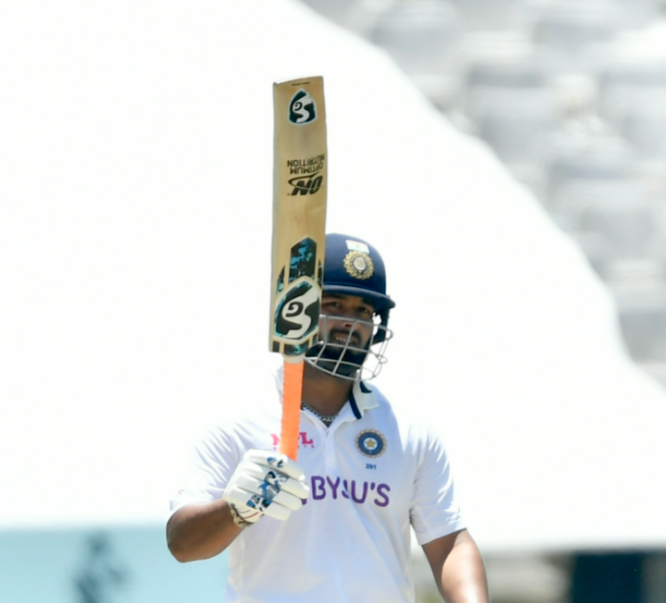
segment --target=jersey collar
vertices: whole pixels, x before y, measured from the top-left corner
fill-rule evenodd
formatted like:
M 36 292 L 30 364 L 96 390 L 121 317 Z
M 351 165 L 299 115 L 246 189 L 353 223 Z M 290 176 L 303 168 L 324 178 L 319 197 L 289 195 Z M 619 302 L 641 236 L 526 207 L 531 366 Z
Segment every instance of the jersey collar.
M 361 419 L 363 416 L 365 411 L 376 407 L 379 405 L 373 391 L 366 384 L 361 381 L 358 381 L 354 383 L 350 398 L 350 405 L 354 414 L 357 419 Z

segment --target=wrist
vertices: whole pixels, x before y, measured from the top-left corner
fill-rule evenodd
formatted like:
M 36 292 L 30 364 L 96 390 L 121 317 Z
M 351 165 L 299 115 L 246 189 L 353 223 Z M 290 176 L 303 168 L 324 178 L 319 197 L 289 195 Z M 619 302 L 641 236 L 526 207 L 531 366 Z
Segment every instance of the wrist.
M 242 529 L 252 526 L 259 519 L 255 519 L 255 521 L 248 520 L 241 512 L 234 503 L 227 503 L 234 523 Z M 253 510 L 252 509 L 251 514 L 254 515 L 258 513 Z

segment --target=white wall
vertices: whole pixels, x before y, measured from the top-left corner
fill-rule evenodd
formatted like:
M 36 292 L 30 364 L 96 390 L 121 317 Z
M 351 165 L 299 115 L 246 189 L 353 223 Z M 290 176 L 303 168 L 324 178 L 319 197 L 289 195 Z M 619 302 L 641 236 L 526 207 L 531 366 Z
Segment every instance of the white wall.
M 612 303 L 576 248 L 552 226 L 533 198 L 513 181 L 484 146 L 459 134 L 426 104 L 386 57 L 293 2 L 260 0 L 242 2 L 124 1 L 104 5 L 65 0 L 53 6 L 27 0 L 7 8 L 1 22 L 0 205 L 0 398 L 4 410 L 0 428 L 0 481 L 6 488 L 0 511 L 0 526 L 162 521 L 176 466 L 192 435 L 207 416 L 244 401 L 248 383 L 275 358 L 265 353 L 270 245 L 272 133 L 271 82 L 293 76 L 323 74 L 326 82 L 330 162 L 329 229 L 368 238 L 382 251 L 389 268 L 389 291 L 398 303 L 391 322 L 397 336 L 389 349 L 390 362 L 377 383 L 398 404 L 409 404 L 442 427 L 453 457 L 461 495 L 473 534 L 487 550 L 666 542 L 666 526 L 658 521 L 666 499 L 659 485 L 665 449 L 661 435 L 666 406 L 663 391 L 632 368 L 622 352 Z

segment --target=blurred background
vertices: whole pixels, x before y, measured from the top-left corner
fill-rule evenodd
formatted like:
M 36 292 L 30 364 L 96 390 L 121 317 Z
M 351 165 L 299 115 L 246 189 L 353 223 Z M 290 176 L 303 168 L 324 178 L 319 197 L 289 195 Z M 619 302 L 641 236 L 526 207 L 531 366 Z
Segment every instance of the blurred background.
M 514 177 L 529 188 L 559 228 L 575 240 L 616 301 L 623 340 L 634 363 L 666 386 L 666 0 L 301 0 L 322 15 L 386 51 L 429 101 L 459 129 L 487 143 Z M 666 602 L 666 553 L 662 551 L 584 551 L 553 555 L 498 555 L 487 558 L 491 589 L 495 603 L 649 603 Z M 421 601 L 437 601 L 426 561 L 416 552 Z
M 463 132 L 485 141 L 514 177 L 530 189 L 559 228 L 575 240 L 616 301 L 623 340 L 632 359 L 642 369 L 666 386 L 666 0 L 301 0 L 322 15 L 386 51 L 429 101 Z M 666 552 L 629 550 L 608 552 L 591 551 L 545 556 L 498 555 L 487 558 L 491 589 L 494 603 L 666 602 Z M 421 601 L 437 601 L 426 561 L 418 555 L 416 564 Z
M 386 51 L 423 94 L 459 129 L 486 142 L 510 172 L 531 190 L 558 226 L 575 239 L 616 300 L 624 339 L 631 356 L 641 367 L 666 384 L 666 1 L 654 0 L 302 0 L 320 14 Z
M 447 428 L 469 518 L 485 555 L 493 603 L 666 603 L 666 523 L 662 517 L 666 351 L 666 4 L 661 0 L 306 0 L 290 2 L 115 2 L 112 8 L 69 0 L 50 10 L 26 1 L 0 24 L 3 112 L 0 123 L 2 159 L 0 343 L 0 458 L 0 602 L 17 603 L 128 603 L 221 600 L 226 557 L 181 566 L 166 551 L 163 526 L 176 460 L 186 450 L 189 436 L 230 391 L 223 363 L 253 357 L 266 338 L 261 320 L 250 335 L 239 317 L 263 313 L 265 287 L 244 283 L 244 296 L 229 294 L 223 274 L 239 279 L 268 267 L 268 242 L 233 262 L 248 229 L 268 232 L 269 212 L 235 200 L 270 196 L 270 162 L 270 82 L 278 78 L 276 64 L 326 76 L 331 123 L 330 154 L 337 163 L 330 231 L 355 215 L 399 276 L 390 282 L 400 307 L 392 323 L 398 333 L 386 379 L 393 391 L 422 393 L 393 364 L 408 372 L 444 357 L 443 399 L 463 398 L 428 416 Z M 405 315 L 422 308 L 422 292 L 411 298 L 406 276 L 458 292 L 441 296 L 444 340 L 437 352 L 412 360 L 419 340 Z M 419 603 L 439 601 L 423 554 L 413 549 Z M 403 210 L 410 191 L 441 204 L 435 206 Z M 393 105 L 409 110 L 418 135 L 390 113 Z M 378 175 L 402 168 L 413 181 L 380 182 Z M 348 85 L 365 101 L 378 89 L 382 99 L 363 104 L 339 91 Z M 417 261 L 397 243 L 409 236 L 418 242 Z M 245 31 L 234 52 L 219 41 Z M 245 362 L 232 365 L 240 380 L 252 378 Z M 624 351 L 641 378 L 624 372 Z M 615 354 L 615 311 L 623 341 Z M 541 213 L 557 228 L 556 236 L 541 222 Z M 230 89 L 229 81 L 243 82 L 244 94 Z M 445 170 L 460 156 L 459 174 Z M 599 280 L 610 302 L 595 291 Z

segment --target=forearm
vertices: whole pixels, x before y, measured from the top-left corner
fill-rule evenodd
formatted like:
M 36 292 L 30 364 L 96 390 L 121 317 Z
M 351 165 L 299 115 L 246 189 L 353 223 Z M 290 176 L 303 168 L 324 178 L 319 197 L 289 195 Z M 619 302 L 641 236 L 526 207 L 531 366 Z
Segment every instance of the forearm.
M 234 523 L 227 502 L 221 499 L 210 503 L 195 504 L 184 507 L 178 511 L 172 516 L 167 525 L 167 541 L 170 552 L 179 562 L 184 562 L 211 558 L 224 551 L 241 532 L 241 528 Z
M 449 546 L 443 547 L 433 544 L 433 549 L 428 552 L 429 543 L 423 547 L 429 559 L 438 588 L 442 596 L 447 603 L 488 603 L 489 599 L 486 575 L 483 560 L 476 544 L 467 531 L 463 530 L 451 539 Z

